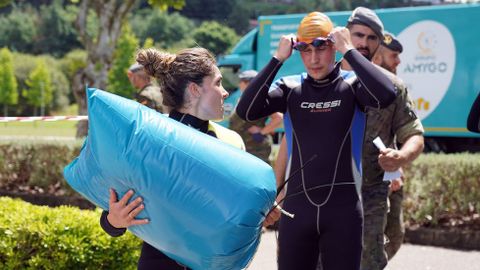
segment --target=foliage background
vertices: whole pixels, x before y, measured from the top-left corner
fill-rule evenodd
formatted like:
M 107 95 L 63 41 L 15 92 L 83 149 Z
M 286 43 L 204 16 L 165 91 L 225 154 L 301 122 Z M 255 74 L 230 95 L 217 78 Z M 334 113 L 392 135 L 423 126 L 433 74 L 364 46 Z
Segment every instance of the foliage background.
M 122 35 L 123 41 L 118 42 L 115 55 L 109 72 L 107 89 L 126 97 L 133 97 L 134 92 L 126 78 L 126 69 L 131 65 L 136 51 L 148 39 L 153 41 L 152 45 L 160 49 L 174 52 L 182 48 L 194 46 L 205 46 L 217 55 L 227 54 L 241 37 L 255 26 L 258 16 L 265 15 L 309 12 L 315 10 L 323 11 L 350 10 L 359 5 L 376 8 L 421 5 L 432 4 L 428 2 L 406 0 L 402 1 L 384 0 L 380 1 L 354 0 L 325 1 L 315 0 L 225 0 L 221 1 L 211 0 L 185 0 L 181 10 L 171 7 L 164 10 L 157 8 L 161 4 L 169 3 L 175 7 L 184 0 L 137 0 L 127 18 L 123 23 L 132 27 L 126 27 Z M 85 69 L 86 53 L 83 59 L 84 63 L 68 66 L 56 64 L 80 59 L 72 59 L 72 54 L 78 55 L 84 48 L 74 25 L 81 1 L 65 0 L 48 0 L 36 1 L 32 0 L 10 1 L 6 0 L 0 3 L 0 48 L 5 47 L 14 53 L 15 78 L 19 82 L 16 90 L 19 97 L 14 104 L 8 104 L 7 111 L 1 111 L 0 115 L 18 116 L 38 114 L 39 110 L 29 105 L 29 95 L 22 97 L 26 79 L 36 67 L 37 58 L 47 58 L 47 68 L 53 84 L 51 102 L 46 102 L 45 115 L 64 110 L 75 101 L 72 89 L 75 74 Z M 98 31 L 98 19 L 91 11 L 87 19 L 87 34 L 95 37 Z M 2 106 L 7 102 L 0 100 Z

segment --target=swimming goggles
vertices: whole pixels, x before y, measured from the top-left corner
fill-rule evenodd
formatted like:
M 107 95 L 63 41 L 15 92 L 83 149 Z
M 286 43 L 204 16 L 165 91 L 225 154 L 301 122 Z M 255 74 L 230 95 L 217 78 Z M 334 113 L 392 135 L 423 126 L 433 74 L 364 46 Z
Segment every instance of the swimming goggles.
M 335 43 L 333 37 L 329 36 L 325 37 L 318 37 L 314 39 L 311 43 L 301 42 L 293 42 L 292 47 L 294 49 L 298 51 L 305 51 L 308 47 L 308 45 L 311 45 L 316 48 L 325 45 L 327 45 Z

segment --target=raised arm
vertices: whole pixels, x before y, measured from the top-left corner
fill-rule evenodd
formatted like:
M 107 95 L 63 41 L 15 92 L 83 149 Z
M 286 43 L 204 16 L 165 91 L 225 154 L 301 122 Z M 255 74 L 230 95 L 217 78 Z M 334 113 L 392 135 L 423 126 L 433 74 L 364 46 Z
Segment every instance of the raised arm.
M 274 56 L 269 62 L 250 83 L 243 93 L 236 110 L 239 117 L 247 121 L 253 121 L 271 114 L 282 110 L 281 106 L 282 94 L 273 95 L 269 95 L 269 89 L 278 71 L 281 67 L 284 61 L 290 57 L 292 51 L 291 44 L 293 35 L 287 35 L 280 38 L 279 46 Z
M 396 91 L 394 86 L 390 79 L 378 69 L 367 59 L 353 47 L 350 38 L 350 33 L 348 29 L 343 27 L 336 27 L 331 34 L 336 41 L 335 46 L 338 51 L 344 55 L 344 59 L 350 64 L 357 77 L 358 83 L 354 84 L 355 88 L 355 94 L 360 104 L 363 106 L 373 107 L 378 109 L 387 107 L 388 105 L 392 103 L 396 96 Z
M 396 96 L 396 90 L 391 80 L 356 50 L 351 50 L 346 53 L 344 57 L 352 67 L 357 77 L 359 84 L 356 90 L 356 94 L 357 98 L 362 105 L 379 109 L 386 107 L 392 103 Z

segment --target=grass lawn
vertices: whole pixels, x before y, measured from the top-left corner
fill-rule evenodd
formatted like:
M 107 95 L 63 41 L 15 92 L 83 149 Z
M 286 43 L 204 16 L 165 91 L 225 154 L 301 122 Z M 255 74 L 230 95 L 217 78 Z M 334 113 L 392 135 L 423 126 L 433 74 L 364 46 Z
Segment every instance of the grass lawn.
M 6 136 L 10 137 L 13 136 L 44 137 L 48 136 L 61 137 L 75 137 L 76 131 L 76 127 L 77 121 L 57 121 L 47 122 L 43 121 L 25 122 L 16 122 L 12 122 L 0 123 L 0 136 Z

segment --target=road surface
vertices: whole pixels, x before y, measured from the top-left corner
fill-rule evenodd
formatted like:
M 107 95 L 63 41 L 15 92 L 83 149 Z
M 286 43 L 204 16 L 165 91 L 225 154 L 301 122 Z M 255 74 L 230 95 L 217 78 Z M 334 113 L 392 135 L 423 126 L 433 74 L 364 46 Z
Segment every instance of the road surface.
M 464 251 L 434 247 L 404 244 L 394 258 L 389 263 L 386 270 L 480 270 L 480 251 Z M 247 270 L 273 270 L 277 269 L 276 264 L 276 244 L 275 233 L 271 231 L 263 233 L 261 242 L 258 250 L 252 262 Z

